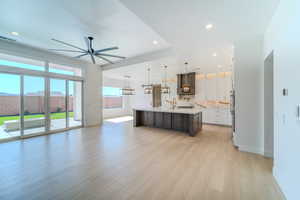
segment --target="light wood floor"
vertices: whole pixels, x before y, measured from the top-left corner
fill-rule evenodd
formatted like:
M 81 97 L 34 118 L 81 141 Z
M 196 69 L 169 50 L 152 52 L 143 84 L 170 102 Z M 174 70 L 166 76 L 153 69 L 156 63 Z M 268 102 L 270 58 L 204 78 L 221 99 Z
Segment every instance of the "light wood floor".
M 281 199 L 271 174 L 272 161 L 261 156 L 237 151 L 231 144 L 229 128 L 210 126 L 204 126 L 204 130 L 196 137 L 190 137 L 184 134 L 167 130 L 154 129 L 142 127 L 133 128 L 131 122 L 126 122 L 118 124 L 107 123 L 102 127 L 79 129 L 63 133 L 0 144 L 0 200 L 17 199 L 28 200 L 61 199 L 92 200 L 96 199 L 111 200 L 133 199 L 140 200 L 156 199 L 167 200 L 185 199 L 206 200 L 274 200 Z

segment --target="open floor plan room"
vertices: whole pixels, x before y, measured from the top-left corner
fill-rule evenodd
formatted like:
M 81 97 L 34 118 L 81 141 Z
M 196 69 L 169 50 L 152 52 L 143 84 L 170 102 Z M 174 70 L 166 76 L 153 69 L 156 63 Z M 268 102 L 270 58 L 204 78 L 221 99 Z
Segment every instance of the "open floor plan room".
M 299 200 L 300 160 L 300 94 L 299 90 L 300 80 L 299 0 L 151 0 L 1 0 L 0 16 L 0 200 L 212 200 Z

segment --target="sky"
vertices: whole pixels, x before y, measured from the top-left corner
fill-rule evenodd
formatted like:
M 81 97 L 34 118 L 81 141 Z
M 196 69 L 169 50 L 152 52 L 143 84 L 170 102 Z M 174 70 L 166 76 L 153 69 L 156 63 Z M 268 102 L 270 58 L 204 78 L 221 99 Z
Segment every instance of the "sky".
M 103 96 L 121 96 L 121 92 L 120 88 L 110 87 L 103 87 Z
M 16 94 L 20 94 L 20 76 L 16 75 L 6 74 L 0 74 L 0 92 L 3 93 Z M 40 77 L 28 76 L 24 76 L 24 94 L 29 93 L 34 93 L 42 91 L 44 91 L 44 78 Z M 60 92 L 64 94 L 65 94 L 65 82 L 64 80 L 56 79 L 50 79 L 50 85 L 51 91 Z M 73 83 L 71 80 L 69 83 L 69 87 L 70 95 L 74 94 L 73 93 Z
M 16 75 L 0 73 L 0 92 L 4 93 L 15 94 L 20 94 L 20 76 Z M 28 76 L 24 76 L 24 93 L 33 93 L 35 92 L 44 91 L 44 78 L 40 77 Z M 34 70 L 43 71 L 44 67 L 40 66 L 36 66 L 25 64 L 14 62 L 4 60 L 0 60 L 0 65 L 3 65 L 17 67 Z M 63 80 L 55 79 L 51 79 L 50 84 L 51 91 L 65 93 L 65 81 Z M 73 75 L 73 72 L 61 70 L 53 69 L 49 71 L 56 73 L 71 75 Z M 73 87 L 71 84 L 69 85 L 70 89 L 70 96 L 72 92 L 73 94 Z M 69 83 L 72 83 L 71 80 Z

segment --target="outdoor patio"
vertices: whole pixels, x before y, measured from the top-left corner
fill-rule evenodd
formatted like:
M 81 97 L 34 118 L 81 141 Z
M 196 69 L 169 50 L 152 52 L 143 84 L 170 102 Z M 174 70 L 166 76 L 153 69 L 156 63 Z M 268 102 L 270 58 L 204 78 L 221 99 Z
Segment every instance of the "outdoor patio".
M 6 132 L 8 131 L 4 130 L 4 125 L 0 126 L 0 140 L 18 136 L 20 136 L 20 131 L 12 131 Z M 55 120 L 51 120 L 51 125 L 50 130 L 56 130 L 65 128 L 66 121 L 64 120 L 66 119 L 53 119 Z M 36 133 L 40 133 L 45 131 L 45 127 L 38 127 L 40 128 L 35 128 L 25 129 L 24 131 L 24 135 L 28 135 Z M 79 126 L 81 125 L 81 121 L 74 120 L 74 118 L 70 118 L 69 121 L 69 127 L 74 127 Z

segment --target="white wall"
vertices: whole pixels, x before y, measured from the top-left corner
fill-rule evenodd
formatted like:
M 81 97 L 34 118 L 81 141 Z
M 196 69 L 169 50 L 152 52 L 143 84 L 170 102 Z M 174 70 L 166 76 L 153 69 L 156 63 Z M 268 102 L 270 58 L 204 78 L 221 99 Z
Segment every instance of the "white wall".
M 131 115 L 131 106 L 130 101 L 131 97 L 129 96 L 123 96 L 123 107 L 121 108 L 103 109 L 103 117 L 104 119 L 116 117 L 127 115 Z M 122 88 L 124 85 L 124 80 L 115 79 L 103 76 L 103 87 L 107 86 L 109 87 L 113 87 Z
M 241 151 L 251 152 L 260 154 L 264 153 L 264 125 L 263 121 L 264 117 L 263 79 L 263 61 L 262 57 L 263 49 L 263 35 L 250 38 L 244 38 L 243 40 L 235 42 L 235 61 L 234 72 L 236 99 L 235 115 L 236 119 L 236 131 L 234 137 L 235 146 L 238 146 Z
M 272 53 L 265 59 L 264 64 L 264 155 L 268 157 L 272 157 L 273 159 L 273 153 L 274 133 L 274 96 L 273 79 L 274 75 L 273 68 L 274 63 L 273 60 L 273 53 Z
M 102 70 L 100 66 L 90 64 L 86 66 L 85 82 L 84 93 L 84 101 L 85 125 L 88 126 L 92 126 L 101 125 L 102 123 L 102 111 L 103 113 L 102 104 Z
M 85 79 L 84 105 L 84 117 L 85 119 L 84 124 L 87 126 L 91 126 L 98 125 L 102 123 L 102 95 L 101 91 L 102 85 L 102 71 L 100 66 L 91 64 L 82 60 L 76 59 L 53 53 L 40 49 L 17 43 L 12 42 L 8 42 L 0 40 L 0 53 L 8 54 L 18 56 L 39 60 L 43 61 L 47 61 L 58 64 L 81 68 Z
M 287 1 L 281 1 L 265 35 L 264 57 L 268 56 L 273 49 L 274 51 L 274 110 L 275 114 L 274 119 L 274 169 L 273 173 L 284 194 L 288 200 L 299 200 L 300 161 L 299 157 L 300 153 L 300 122 L 296 119 L 297 105 L 300 104 L 300 91 L 299 87 L 300 83 L 300 59 L 299 55 L 300 49 L 300 42 L 299 38 L 300 32 L 300 28 L 299 24 L 300 18 L 300 14 L 299 9 L 300 5 L 300 1 L 296 0 L 291 0 Z M 282 96 L 282 88 L 288 88 L 288 96 Z

